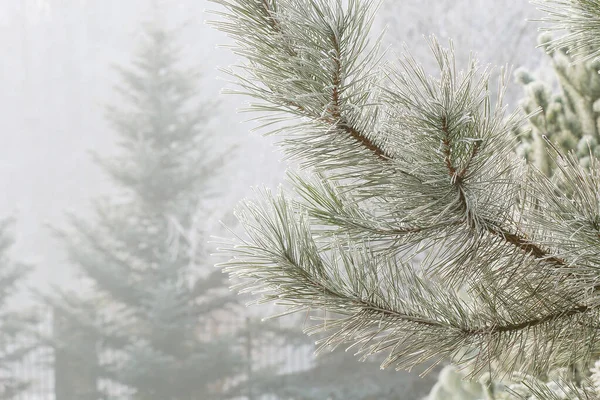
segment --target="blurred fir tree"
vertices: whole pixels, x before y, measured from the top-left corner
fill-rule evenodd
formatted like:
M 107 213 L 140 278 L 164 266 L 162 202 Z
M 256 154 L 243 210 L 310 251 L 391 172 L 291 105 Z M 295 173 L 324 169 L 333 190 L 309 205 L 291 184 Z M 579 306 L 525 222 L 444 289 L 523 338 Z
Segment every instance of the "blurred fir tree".
M 600 60 L 592 59 L 582 62 L 575 62 L 567 47 L 556 48 L 552 47 L 552 36 L 548 33 L 542 33 L 537 41 L 549 57 L 557 79 L 557 86 L 538 78 L 525 68 L 519 68 L 515 73 L 516 81 L 523 86 L 524 98 L 520 101 L 520 105 L 526 113 L 531 115 L 528 120 L 529 123 L 519 130 L 521 141 L 519 151 L 524 158 L 533 163 L 547 175 L 552 175 L 555 164 L 548 152 L 542 134 L 566 152 L 573 150 L 583 166 L 590 166 L 590 150 L 596 157 L 600 156 L 600 74 Z
M 71 215 L 71 229 L 59 232 L 67 247 L 70 261 L 77 266 L 91 294 L 75 296 L 61 292 L 48 299 L 71 333 L 55 338 L 55 346 L 78 353 L 75 336 L 96 337 L 99 355 L 96 366 L 91 358 L 89 369 L 97 371 L 97 378 L 115 381 L 133 390 L 132 400 L 205 400 L 226 398 L 227 383 L 242 371 L 243 357 L 220 327 L 220 322 L 228 318 L 238 300 L 225 289 L 222 271 L 206 269 L 201 222 L 209 211 L 203 201 L 212 195 L 226 154 L 217 153 L 211 145 L 210 134 L 205 125 L 214 109 L 214 103 L 197 101 L 197 73 L 177 66 L 180 59 L 173 32 L 150 25 L 145 29 L 144 43 L 131 68 L 118 68 L 123 83 L 117 89 L 126 103 L 108 107 L 108 117 L 118 135 L 119 155 L 109 158 L 95 158 L 119 190 L 118 196 L 95 202 L 96 219 L 89 222 Z M 103 398 L 115 398 L 102 387 L 97 387 Z
M 20 282 L 30 272 L 30 266 L 13 261 L 9 255 L 14 242 L 11 227 L 14 221 L 10 218 L 0 220 L 0 399 L 9 400 L 18 398 L 28 387 L 30 382 L 15 373 L 16 367 L 35 346 L 31 340 L 32 329 L 37 320 L 33 313 L 14 310 L 9 303 Z

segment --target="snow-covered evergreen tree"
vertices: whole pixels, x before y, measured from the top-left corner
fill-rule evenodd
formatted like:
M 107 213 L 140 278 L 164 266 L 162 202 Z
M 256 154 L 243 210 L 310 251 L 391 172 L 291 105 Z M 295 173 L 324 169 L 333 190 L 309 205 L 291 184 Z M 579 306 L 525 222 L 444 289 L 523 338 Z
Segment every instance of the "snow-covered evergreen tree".
M 141 400 L 221 399 L 243 366 L 243 354 L 230 344 L 228 335 L 213 328 L 230 314 L 231 308 L 237 301 L 224 285 L 222 272 L 208 266 L 202 222 L 210 211 L 202 201 L 217 192 L 218 177 L 227 151 L 214 146 L 216 135 L 204 127 L 216 104 L 198 101 L 197 73 L 181 66 L 175 33 L 150 24 L 144 31 L 144 41 L 130 68 L 120 68 L 121 83 L 117 90 L 122 94 L 123 104 L 111 104 L 107 115 L 118 137 L 119 153 L 112 157 L 95 157 L 115 186 L 118 194 L 95 202 L 96 217 L 93 221 L 71 216 L 71 228 L 61 231 L 71 262 L 76 266 L 84 285 L 90 285 L 90 294 L 77 297 L 64 294 L 49 299 L 73 332 L 98 336 L 98 377 L 115 381 L 132 390 L 131 398 Z M 95 310 L 95 316 L 83 311 L 91 305 Z M 69 344 L 69 336 L 62 338 Z
M 31 340 L 36 320 L 35 315 L 28 311 L 24 312 L 16 310 L 10 303 L 12 297 L 18 289 L 18 286 L 31 269 L 28 265 L 14 261 L 11 255 L 11 251 L 14 241 L 12 229 L 13 219 L 7 218 L 0 221 L 0 399 L 5 400 L 18 399 L 30 383 L 22 376 L 17 375 L 19 364 L 34 347 Z
M 564 47 L 556 49 L 552 47 L 552 35 L 545 33 L 539 36 L 539 45 L 543 46 L 551 60 L 557 78 L 558 90 L 553 88 L 552 82 L 546 82 L 536 77 L 525 68 L 518 69 L 515 74 L 516 79 L 523 87 L 525 96 L 520 103 L 526 113 L 531 115 L 521 134 L 520 152 L 546 174 L 551 174 L 554 164 L 546 150 L 546 146 L 542 136 L 544 135 L 565 151 L 575 151 L 582 164 L 588 166 L 590 149 L 596 157 L 600 156 L 600 74 L 600 63 L 597 58 L 577 63 L 569 54 L 569 49 Z M 542 112 L 535 112 L 540 108 Z
M 497 99 L 491 98 L 489 72 L 473 60 L 463 67 L 456 64 L 452 46 L 445 48 L 434 39 L 429 41 L 440 72 L 432 77 L 408 54 L 394 64 L 382 63 L 379 45 L 369 43 L 369 30 L 373 17 L 373 2 L 366 0 L 213 0 L 225 8 L 216 26 L 236 39 L 234 50 L 248 61 L 229 72 L 237 78 L 242 92 L 256 99 L 249 109 L 266 112 L 265 121 L 281 123 L 274 132 L 285 137 L 283 149 L 300 162 L 303 171 L 289 175 L 296 194 L 264 192 L 260 200 L 243 202 L 236 212 L 248 235 L 223 249 L 234 257 L 223 266 L 235 278 L 244 281 L 243 289 L 260 295 L 259 300 L 287 306 L 287 312 L 327 310 L 320 324 L 306 328 L 308 333 L 325 332 L 322 349 L 347 345 L 365 357 L 381 352 L 389 354 L 381 367 L 409 368 L 422 363 L 449 360 L 466 371 L 468 378 L 480 378 L 487 382 L 511 381 L 512 396 L 541 399 L 590 398 L 596 390 L 592 365 L 600 355 L 597 341 L 599 310 L 597 306 L 598 255 L 600 251 L 600 169 L 593 153 L 584 167 L 574 154 L 557 153 L 555 144 L 547 145 L 557 166 L 553 180 L 515 154 L 516 141 L 512 133 L 527 120 L 517 112 L 507 115 L 503 102 L 506 74 L 501 74 Z M 567 35 L 549 45 L 554 50 L 565 47 L 590 59 L 600 55 L 600 4 L 595 0 L 551 0 L 539 2 L 553 28 L 568 28 Z M 553 371 L 565 370 L 565 378 L 548 383 Z M 483 392 L 494 392 L 488 383 Z

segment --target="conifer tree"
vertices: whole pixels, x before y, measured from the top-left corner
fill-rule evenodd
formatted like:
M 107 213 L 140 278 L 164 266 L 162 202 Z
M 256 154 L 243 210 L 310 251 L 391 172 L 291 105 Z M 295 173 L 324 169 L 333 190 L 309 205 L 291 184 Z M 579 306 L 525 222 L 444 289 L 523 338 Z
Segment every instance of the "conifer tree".
M 20 312 L 13 309 L 12 305 L 8 304 L 18 288 L 18 286 L 31 269 L 28 265 L 13 261 L 10 253 L 14 242 L 12 231 L 13 220 L 9 217 L 0 221 L 0 399 L 5 400 L 18 399 L 28 387 L 30 383 L 21 376 L 17 375 L 15 371 L 26 355 L 35 348 L 32 341 L 33 328 L 36 321 L 35 316 L 28 312 Z
M 295 193 L 264 191 L 260 199 L 242 203 L 236 213 L 248 234 L 223 249 L 234 257 L 223 265 L 231 276 L 244 282 L 239 288 L 259 294 L 257 302 L 272 301 L 287 307 L 286 313 L 324 309 L 328 315 L 305 331 L 325 333 L 321 349 L 348 345 L 364 358 L 383 351 L 388 355 L 381 367 L 409 368 L 422 363 L 449 360 L 467 372 L 467 377 L 496 383 L 501 376 L 527 390 L 521 392 L 513 386 L 509 395 L 530 399 L 589 398 L 599 395 L 593 364 L 600 355 L 598 345 L 597 269 L 600 250 L 600 172 L 595 156 L 590 153 L 588 166 L 582 166 L 574 153 L 564 154 L 549 140 L 547 148 L 557 165 L 553 180 L 515 154 L 516 141 L 511 133 L 526 121 L 518 111 L 508 115 L 503 104 L 506 76 L 501 74 L 497 99 L 491 99 L 489 72 L 473 60 L 465 66 L 456 66 L 452 46 L 445 48 L 432 38 L 429 44 L 438 63 L 439 76 L 431 76 L 408 54 L 393 65 L 382 63 L 378 41 L 370 45 L 369 30 L 373 15 L 373 2 L 365 0 L 213 0 L 225 8 L 217 27 L 235 39 L 234 51 L 248 62 L 230 70 L 244 93 L 256 99 L 249 110 L 268 112 L 263 119 L 288 125 L 273 131 L 284 137 L 283 150 L 300 161 L 302 171 L 288 174 Z M 568 29 L 568 33 L 549 47 L 554 50 L 565 47 L 589 60 L 600 55 L 600 4 L 595 0 L 540 0 L 541 8 L 548 13 L 549 29 Z M 546 385 L 552 371 L 566 371 L 565 377 Z M 410 263 L 425 254 L 417 269 Z M 492 385 L 485 386 L 487 396 L 493 395 Z
M 124 104 L 111 104 L 107 115 L 118 137 L 119 153 L 113 157 L 95 157 L 118 190 L 118 195 L 95 202 L 96 219 L 90 222 L 75 216 L 70 219 L 72 228 L 61 232 L 71 260 L 90 289 L 90 294 L 79 299 L 69 295 L 56 296 L 50 300 L 72 331 L 96 336 L 98 341 L 98 377 L 115 381 L 130 389 L 134 400 L 204 400 L 224 398 L 230 379 L 237 377 L 243 365 L 243 354 L 229 343 L 229 337 L 210 328 L 229 314 L 238 300 L 225 288 L 223 273 L 207 266 L 201 222 L 209 211 L 201 201 L 214 193 L 223 162 L 222 151 L 214 151 L 212 133 L 205 126 L 215 104 L 198 101 L 197 72 L 182 68 L 175 33 L 150 24 L 145 30 L 144 41 L 130 68 L 120 68 L 121 83 L 118 89 Z M 96 316 L 85 312 L 91 306 L 95 309 Z M 105 391 L 101 395 L 111 398 Z
M 583 166 L 589 165 L 589 148 L 597 158 L 600 154 L 600 77 L 598 73 L 600 69 L 600 60 L 592 59 L 582 62 L 576 62 L 567 48 L 552 48 L 552 36 L 546 32 L 538 37 L 539 44 L 551 59 L 558 83 L 558 90 L 553 90 L 552 84 L 536 78 L 532 73 L 523 68 L 516 71 L 515 78 L 523 87 L 525 96 L 520 103 L 524 110 L 530 117 L 522 135 L 519 151 L 545 173 L 551 175 L 554 165 L 551 158 L 546 151 L 546 146 L 542 134 L 565 151 L 574 150 Z M 540 108 L 542 112 L 535 112 Z

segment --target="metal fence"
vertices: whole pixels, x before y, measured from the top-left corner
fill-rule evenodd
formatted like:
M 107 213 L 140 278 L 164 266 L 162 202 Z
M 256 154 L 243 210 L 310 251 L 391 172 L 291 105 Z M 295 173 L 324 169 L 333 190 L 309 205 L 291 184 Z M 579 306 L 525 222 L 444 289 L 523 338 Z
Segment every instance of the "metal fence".
M 57 400 L 55 384 L 56 380 L 56 359 L 54 350 L 49 347 L 41 347 L 29 353 L 19 364 L 10 367 L 10 374 L 30 383 L 28 389 L 18 396 L 15 400 Z M 250 350 L 253 370 L 259 370 L 264 367 L 276 366 L 278 373 L 287 373 L 304 370 L 310 368 L 313 361 L 312 346 L 282 345 L 278 343 L 261 341 L 256 340 Z M 248 318 L 235 316 L 234 317 L 220 320 L 200 333 L 199 336 L 232 334 L 247 328 Z M 131 390 L 114 382 L 98 380 L 98 388 L 110 394 L 110 400 L 129 400 L 131 396 Z M 54 330 L 51 312 L 47 312 L 48 317 L 37 326 L 36 337 L 52 337 Z M 35 338 L 31 337 L 22 339 L 21 344 L 34 344 Z M 106 357 L 111 357 L 111 354 L 104 354 L 98 358 L 100 362 L 107 361 Z M 247 380 L 246 374 L 241 374 L 236 381 Z

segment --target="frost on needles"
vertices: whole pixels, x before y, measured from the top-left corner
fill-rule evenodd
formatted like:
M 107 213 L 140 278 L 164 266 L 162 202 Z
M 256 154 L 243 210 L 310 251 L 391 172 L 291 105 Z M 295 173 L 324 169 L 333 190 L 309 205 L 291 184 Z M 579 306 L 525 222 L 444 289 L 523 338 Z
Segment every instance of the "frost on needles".
M 368 40 L 376 6 L 369 0 L 212 0 L 222 6 L 216 27 L 234 38 L 233 52 L 245 58 L 244 63 L 226 71 L 234 77 L 239 89 L 231 92 L 249 95 L 253 101 L 246 111 L 256 112 L 262 128 L 283 138 L 281 145 L 288 156 L 300 162 L 301 170 L 288 175 L 295 193 L 263 191 L 257 200 L 242 202 L 236 213 L 248 234 L 222 249 L 234 257 L 223 265 L 241 291 L 255 293 L 258 302 L 274 302 L 286 308 L 284 313 L 325 309 L 329 317 L 307 328 L 308 333 L 322 332 L 321 349 L 345 345 L 365 357 L 382 351 L 389 354 L 381 367 L 410 368 L 417 364 L 451 360 L 474 377 L 488 375 L 495 379 L 522 374 L 543 377 L 558 367 L 589 366 L 600 356 L 597 341 L 599 329 L 598 275 L 600 246 L 600 171 L 593 154 L 584 168 L 574 155 L 563 154 L 549 141 L 547 148 L 557 164 L 552 180 L 516 155 L 514 131 L 528 119 L 517 112 L 509 114 L 503 103 L 506 73 L 501 74 L 497 98 L 491 98 L 489 71 L 474 59 L 465 66 L 456 66 L 452 46 L 445 48 L 432 38 L 428 41 L 439 68 L 438 76 L 430 76 L 410 54 L 385 63 L 379 40 Z M 579 23 L 564 40 L 597 42 L 600 19 L 599 1 L 543 1 L 551 28 L 571 28 L 565 21 Z M 583 379 L 572 384 L 572 396 L 584 396 L 590 381 Z M 554 398 L 540 386 L 538 398 Z

